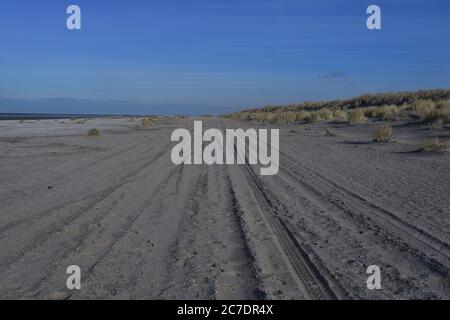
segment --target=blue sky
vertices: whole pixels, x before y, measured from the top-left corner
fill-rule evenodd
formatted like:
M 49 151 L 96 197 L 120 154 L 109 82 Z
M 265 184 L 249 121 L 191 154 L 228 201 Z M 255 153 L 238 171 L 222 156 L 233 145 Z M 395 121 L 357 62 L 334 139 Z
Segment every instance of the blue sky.
M 450 2 L 446 0 L 412 0 L 378 1 L 348 0 L 160 0 L 99 1 L 87 0 L 3 0 L 0 5 L 0 112 L 75 113 L 207 113 L 218 114 L 243 108 L 274 104 L 298 103 L 303 101 L 352 97 L 363 93 L 450 87 Z M 69 31 L 66 27 L 66 7 L 71 4 L 80 5 L 82 13 L 82 31 Z M 382 30 L 371 31 L 366 28 L 366 8 L 371 4 L 380 5 L 382 12 Z

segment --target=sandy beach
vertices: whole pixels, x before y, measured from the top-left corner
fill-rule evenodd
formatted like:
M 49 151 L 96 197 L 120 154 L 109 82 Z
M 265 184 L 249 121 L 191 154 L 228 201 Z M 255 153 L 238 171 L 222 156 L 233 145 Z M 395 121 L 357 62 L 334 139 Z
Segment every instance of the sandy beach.
M 349 126 L 338 122 L 332 124 L 278 125 L 280 129 L 280 172 L 274 176 L 260 176 L 255 165 L 174 165 L 171 161 L 171 132 L 177 128 L 192 128 L 193 118 L 160 118 L 148 129 L 142 128 L 140 122 L 124 118 L 96 118 L 80 123 L 67 119 L 52 120 L 0 121 L 0 299 L 87 299 L 91 298 L 182 299 L 450 299 L 450 239 L 450 153 L 418 152 L 418 146 L 432 134 L 420 125 L 394 123 L 395 141 L 383 144 L 370 142 L 374 124 Z M 375 264 L 383 269 L 383 290 L 366 290 L 366 267 Z M 66 287 L 66 267 L 74 264 L 80 266 L 82 273 L 82 290 L 69 291 Z M 257 127 L 257 124 L 220 118 L 203 118 L 204 127 Z M 99 128 L 101 137 L 87 137 L 90 128 Z M 439 135 L 449 137 L 450 131 L 445 128 Z M 325 127 L 331 127 L 333 134 L 326 134 Z

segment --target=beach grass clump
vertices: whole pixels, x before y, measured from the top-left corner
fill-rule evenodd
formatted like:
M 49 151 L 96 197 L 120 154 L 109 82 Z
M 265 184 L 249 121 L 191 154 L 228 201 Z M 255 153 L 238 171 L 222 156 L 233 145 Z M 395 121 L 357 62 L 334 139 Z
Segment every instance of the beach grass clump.
M 347 120 L 348 115 L 347 114 L 345 111 L 340 109 L 337 109 L 333 111 L 333 117 L 337 119 L 346 120 Z
M 450 140 L 443 141 L 439 141 L 439 140 L 436 136 L 436 138 L 429 140 L 422 144 L 421 149 L 423 151 L 429 151 L 446 152 L 450 152 Z
M 88 131 L 88 137 L 99 137 L 101 136 L 101 132 L 100 130 L 96 128 L 93 128 Z
M 271 122 L 282 124 L 292 123 L 296 121 L 296 116 L 294 112 L 277 112 L 275 113 L 274 113 L 272 119 L 271 117 Z
M 327 108 L 323 108 L 318 111 L 318 112 L 322 120 L 329 121 L 333 119 L 333 112 Z
M 398 106 L 396 105 L 382 105 L 384 106 L 376 107 L 370 107 L 364 108 L 364 115 L 369 118 L 377 118 L 383 120 L 392 120 L 395 114 L 396 115 L 400 111 Z
M 145 130 L 146 129 L 150 128 L 153 124 L 153 122 L 151 118 L 149 117 L 146 117 L 142 118 L 142 126 Z
M 284 113 L 284 118 L 286 123 L 292 123 L 296 121 L 296 115 L 295 113 L 290 111 L 291 112 L 288 112 Z
M 392 120 L 395 114 L 396 115 L 399 111 L 399 110 L 398 106 L 394 105 L 386 105 L 379 107 L 377 110 L 377 117 L 378 117 L 383 120 Z
M 266 113 L 260 112 L 256 112 L 252 114 L 252 119 L 258 122 L 268 122 L 268 118 Z
M 438 108 L 433 109 L 426 113 L 423 113 L 421 117 L 424 121 L 431 123 L 431 122 L 442 121 L 443 125 L 445 123 L 450 123 L 450 107 L 443 106 Z
M 371 106 L 364 109 L 364 115 L 369 118 L 376 118 L 378 115 L 378 107 Z
M 373 138 L 375 142 L 387 142 L 391 141 L 393 133 L 392 128 L 392 127 L 386 124 L 383 125 L 378 127 L 373 134 Z
M 425 119 L 436 107 L 436 103 L 431 100 L 417 100 L 412 104 L 412 108 L 415 112 L 421 119 Z
M 348 116 L 348 121 L 350 124 L 363 123 L 367 121 L 367 119 L 365 115 L 364 114 L 363 110 L 359 109 L 357 109 L 355 110 L 350 112 Z

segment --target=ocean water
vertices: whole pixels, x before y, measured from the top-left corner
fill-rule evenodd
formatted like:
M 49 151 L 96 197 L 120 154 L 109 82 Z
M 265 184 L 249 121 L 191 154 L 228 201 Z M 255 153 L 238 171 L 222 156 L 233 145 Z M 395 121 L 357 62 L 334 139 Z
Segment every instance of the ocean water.
M 0 120 L 27 120 L 50 119 L 56 119 L 79 118 L 91 118 L 102 117 L 106 117 L 109 115 L 97 115 L 75 114 L 36 114 L 14 113 L 0 113 Z

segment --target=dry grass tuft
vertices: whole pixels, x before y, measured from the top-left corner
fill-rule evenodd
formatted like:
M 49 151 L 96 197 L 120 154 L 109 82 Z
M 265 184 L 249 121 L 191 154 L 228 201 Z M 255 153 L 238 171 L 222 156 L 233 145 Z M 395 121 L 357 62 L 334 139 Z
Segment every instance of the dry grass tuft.
M 151 118 L 149 117 L 146 117 L 142 118 L 142 126 L 145 130 L 146 129 L 150 128 L 153 124 L 153 122 Z
M 440 120 L 444 123 L 450 123 L 450 108 L 441 108 L 437 109 L 437 108 L 425 113 L 423 113 L 421 117 L 424 121 L 430 122 L 434 122 Z
M 433 101 L 429 100 L 417 100 L 419 101 L 415 101 L 412 105 L 412 108 L 416 113 L 419 117 L 423 119 L 429 114 L 436 108 L 436 104 Z
M 383 120 L 392 120 L 395 115 L 399 112 L 399 108 L 395 105 L 385 105 L 377 109 L 377 116 Z
M 348 117 L 348 121 L 350 124 L 363 123 L 367 121 L 367 119 L 365 115 L 364 114 L 363 110 L 359 109 L 357 109 L 349 113 Z
M 329 121 L 333 119 L 333 112 L 326 108 L 323 108 L 318 111 L 318 112 L 322 120 Z
M 379 126 L 375 131 L 373 135 L 374 141 L 379 142 L 387 142 L 391 141 L 392 137 L 393 134 L 392 129 L 390 126 L 385 124 L 386 125 Z
M 440 142 L 438 138 L 434 138 L 434 139 L 428 141 L 422 144 L 421 149 L 424 151 L 433 151 L 446 152 L 450 152 L 450 140 Z
M 315 122 L 323 120 L 328 121 L 332 120 L 334 118 L 333 113 L 332 111 L 326 108 L 324 108 L 316 111 L 312 111 L 308 113 L 309 115 L 304 119 L 308 122 Z
M 384 120 L 392 120 L 396 114 L 400 111 L 399 107 L 395 105 L 382 105 L 384 106 L 376 107 L 368 107 L 364 109 L 364 114 L 366 117 L 373 118 L 378 118 Z
M 347 120 L 348 115 L 347 114 L 344 110 L 338 109 L 333 111 L 333 117 L 337 119 Z
M 99 129 L 95 128 L 91 129 L 88 132 L 88 136 L 91 137 L 100 137 L 101 135 L 101 133 Z

